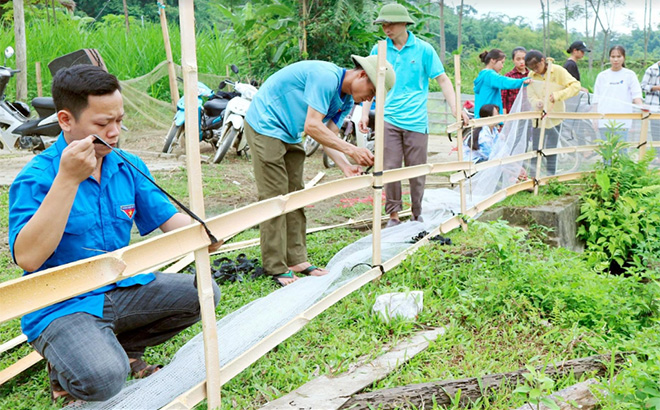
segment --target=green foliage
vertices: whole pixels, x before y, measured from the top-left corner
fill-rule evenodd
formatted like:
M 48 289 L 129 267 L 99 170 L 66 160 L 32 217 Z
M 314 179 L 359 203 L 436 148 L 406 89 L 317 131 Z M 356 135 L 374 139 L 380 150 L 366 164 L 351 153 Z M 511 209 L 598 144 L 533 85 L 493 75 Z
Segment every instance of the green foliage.
M 649 169 L 649 164 L 655 157 L 654 150 L 649 150 L 644 158 L 637 162 L 633 160 L 617 133 L 618 128 L 609 128 L 607 135 L 607 140 L 600 143 L 597 151 L 604 160 L 596 165 L 595 173 L 586 177 L 587 189 L 582 196 L 581 216 L 577 220 L 582 222 L 577 235 L 586 241 L 592 260 L 601 263 L 601 269 L 613 266 L 647 274 L 657 273 L 657 255 L 660 250 L 660 211 L 657 205 L 660 200 L 660 176 L 657 171 Z
M 535 405 L 538 410 L 542 404 L 550 410 L 560 410 L 560 408 L 552 399 L 542 396 L 547 396 L 554 391 L 555 381 L 531 365 L 527 365 L 526 368 L 529 373 L 523 373 L 522 375 L 526 382 L 526 384 L 517 387 L 512 393 L 522 394 L 530 404 Z

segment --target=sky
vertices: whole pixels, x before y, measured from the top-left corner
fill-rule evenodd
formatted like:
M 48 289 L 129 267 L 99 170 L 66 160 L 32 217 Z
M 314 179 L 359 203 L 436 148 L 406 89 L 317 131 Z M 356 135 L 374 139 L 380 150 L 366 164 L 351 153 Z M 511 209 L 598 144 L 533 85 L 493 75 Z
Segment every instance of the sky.
M 474 7 L 478 11 L 480 18 L 489 12 L 504 14 L 510 16 L 521 16 L 534 27 L 541 26 L 542 22 L 540 17 L 541 13 L 541 9 L 540 0 L 465 0 L 464 4 Z M 630 27 L 626 22 L 627 18 L 621 18 L 629 14 L 632 18 L 633 22 L 642 28 L 644 19 L 644 0 L 624 0 L 626 6 L 610 10 L 612 22 L 613 30 L 622 33 L 629 33 L 633 27 Z M 652 26 L 655 27 L 660 23 L 660 0 L 651 0 L 652 4 L 652 14 L 655 18 L 652 19 Z M 574 21 L 569 21 L 569 29 L 575 29 L 582 33 L 585 31 L 585 22 L 583 17 Z M 563 0 L 550 0 L 550 10 L 552 14 L 563 9 Z M 460 0 L 451 0 L 445 4 L 449 4 L 453 1 L 455 7 L 460 5 Z M 573 4 L 577 2 L 583 5 L 585 0 L 571 0 L 569 4 Z M 589 31 L 593 30 L 593 20 L 590 19 Z

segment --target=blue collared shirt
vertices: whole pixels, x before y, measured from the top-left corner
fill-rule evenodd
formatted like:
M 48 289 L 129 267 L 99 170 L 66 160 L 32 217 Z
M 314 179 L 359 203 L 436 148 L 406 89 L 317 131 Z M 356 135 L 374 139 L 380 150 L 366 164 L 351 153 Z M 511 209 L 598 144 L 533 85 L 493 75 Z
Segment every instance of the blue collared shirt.
M 346 70 L 328 62 L 318 61 L 302 61 L 290 65 L 280 70 L 268 78 L 261 87 L 252 101 L 246 115 L 246 120 L 255 131 L 259 134 L 279 139 L 288 144 L 296 144 L 302 141 L 301 134 L 304 130 L 308 106 L 325 115 L 324 122 L 332 121 L 340 127 L 344 118 L 350 111 L 354 105 L 352 95 L 341 96 L 341 87 Z
M 387 95 L 385 103 L 385 120 L 398 127 L 407 130 L 422 133 L 428 133 L 428 123 L 427 100 L 429 88 L 429 79 L 434 79 L 446 72 L 437 53 L 430 44 L 416 37 L 408 30 L 408 40 L 400 51 L 395 47 L 391 39 L 387 38 L 387 61 L 391 63 L 394 68 L 396 79 L 394 86 Z M 377 46 L 374 46 L 371 52 L 372 56 L 377 54 Z
M 55 251 L 37 271 L 43 270 L 115 250 L 128 245 L 133 222 L 137 225 L 141 235 L 145 235 L 156 229 L 174 215 L 177 211 L 162 192 L 113 152 L 104 157 L 100 185 L 91 175 L 80 184 L 61 240 Z M 55 144 L 33 159 L 17 176 L 9 189 L 9 244 L 13 257 L 15 240 L 20 231 L 36 212 L 46 196 L 58 172 L 62 152 L 68 144 L 61 133 Z M 152 273 L 132 277 L 25 315 L 21 321 L 22 328 L 29 341 L 35 340 L 53 320 L 72 313 L 83 312 L 102 318 L 104 299 L 104 293 L 115 288 L 147 284 L 156 278 Z M 150 175 L 146 166 L 137 156 L 121 151 L 125 156 L 145 173 Z

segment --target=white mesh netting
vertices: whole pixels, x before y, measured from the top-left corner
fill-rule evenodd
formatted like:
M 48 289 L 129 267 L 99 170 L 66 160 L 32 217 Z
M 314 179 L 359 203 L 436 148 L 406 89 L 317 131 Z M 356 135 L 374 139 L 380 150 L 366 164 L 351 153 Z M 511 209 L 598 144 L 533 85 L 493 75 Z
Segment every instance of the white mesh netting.
M 225 365 L 339 287 L 367 270 L 365 265 L 353 267 L 362 263 L 371 263 L 372 252 L 371 235 L 346 247 L 333 257 L 327 266 L 330 273 L 323 277 L 306 277 L 253 302 L 222 318 L 217 323 L 221 364 Z M 156 409 L 164 406 L 205 379 L 205 367 L 202 336 L 200 333 L 178 351 L 170 364 L 148 378 L 129 383 L 122 392 L 108 401 L 88 403 L 83 407 L 89 409 Z M 423 230 L 430 232 L 446 220 L 460 211 L 460 196 L 457 189 L 426 189 L 423 208 L 424 222 L 408 222 L 382 231 L 382 260 L 387 260 L 409 247 L 411 238 Z M 530 163 L 521 162 L 496 166 L 478 172 L 465 183 L 467 194 L 467 208 L 489 197 L 499 190 L 515 184 L 525 167 L 531 176 Z M 534 120 L 507 121 L 489 159 L 496 160 L 533 150 L 532 139 Z M 561 147 L 594 144 L 599 137 L 598 129 L 591 120 L 553 120 L 557 128 L 557 145 Z M 597 156 L 590 153 L 574 152 L 557 156 L 555 173 L 561 174 L 589 169 Z M 593 97 L 584 92 L 566 102 L 566 112 L 589 112 L 596 109 Z M 527 96 L 535 91 L 542 95 L 543 83 L 536 82 L 520 93 L 512 112 L 528 110 Z M 642 121 L 631 121 L 628 136 L 630 141 L 638 140 Z M 660 139 L 660 124 L 652 124 L 648 139 Z M 544 160 L 542 176 L 546 176 L 549 157 Z

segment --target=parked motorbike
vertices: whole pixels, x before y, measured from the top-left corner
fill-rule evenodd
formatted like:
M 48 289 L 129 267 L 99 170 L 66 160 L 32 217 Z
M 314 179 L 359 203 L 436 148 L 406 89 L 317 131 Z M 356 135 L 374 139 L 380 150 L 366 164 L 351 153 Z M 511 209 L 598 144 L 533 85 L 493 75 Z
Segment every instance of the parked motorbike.
M 60 133 L 61 129 L 57 120 L 55 105 L 51 97 L 38 97 L 32 100 L 32 106 L 37 110 L 38 118 L 30 119 L 30 109 L 28 105 L 20 101 L 8 102 L 5 98 L 5 91 L 9 81 L 19 71 L 8 67 L 6 60 L 14 55 L 13 47 L 7 47 L 4 52 L 5 56 L 4 66 L 0 67 L 0 144 L 1 148 L 11 151 L 15 149 L 27 149 L 37 151 L 43 150 L 52 144 Z
M 373 153 L 375 149 L 375 141 L 373 132 L 375 125 L 375 110 L 371 108 L 369 115 L 369 133 L 362 133 L 359 129 L 358 124 L 362 116 L 362 104 L 355 104 L 350 113 L 345 117 L 340 130 L 340 138 L 361 148 L 367 148 Z M 334 162 L 324 151 L 323 156 L 323 163 L 326 168 L 330 168 L 335 166 Z
M 234 93 L 238 94 L 228 102 L 224 111 L 222 125 L 213 162 L 219 164 L 231 147 L 235 147 L 238 154 L 248 156 L 249 154 L 249 148 L 246 137 L 244 139 L 244 128 L 245 116 L 257 89 L 254 84 L 242 83 L 238 81 L 224 80 L 219 87 L 221 89 L 230 84 L 234 89 Z M 238 68 L 232 64 L 232 71 L 238 75 Z

